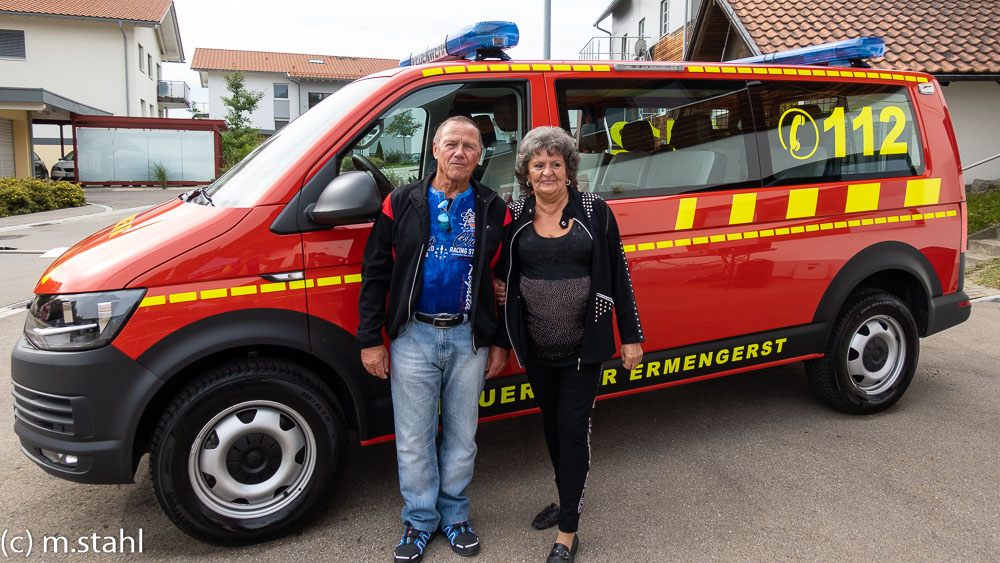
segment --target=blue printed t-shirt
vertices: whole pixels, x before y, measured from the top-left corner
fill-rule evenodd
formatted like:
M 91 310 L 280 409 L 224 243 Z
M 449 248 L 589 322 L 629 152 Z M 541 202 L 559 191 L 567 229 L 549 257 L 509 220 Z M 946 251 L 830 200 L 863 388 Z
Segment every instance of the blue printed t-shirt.
M 430 220 L 430 236 L 424 261 L 422 290 L 417 306 L 418 311 L 430 314 L 446 313 L 453 314 L 466 314 L 471 310 L 473 257 L 475 244 L 474 190 L 470 184 L 468 189 L 456 195 L 446 208 L 438 207 L 446 200 L 444 193 L 430 186 L 427 192 Z M 438 219 L 445 211 L 449 217 L 447 223 Z

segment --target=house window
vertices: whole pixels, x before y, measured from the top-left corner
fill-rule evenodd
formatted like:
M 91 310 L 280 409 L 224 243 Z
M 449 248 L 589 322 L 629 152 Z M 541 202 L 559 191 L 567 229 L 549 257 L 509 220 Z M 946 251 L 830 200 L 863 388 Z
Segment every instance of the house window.
M 638 28 L 638 38 L 642 40 L 645 36 L 645 20 L 644 18 L 639 21 Z
M 275 132 L 276 132 L 285 126 L 289 123 L 288 120 L 275 120 L 274 123 L 274 128 Z
M 311 108 L 327 97 L 331 95 L 330 93 L 320 92 L 308 92 L 308 108 Z
M 274 99 L 288 99 L 288 84 L 284 83 L 273 83 L 273 95 Z
M 156 68 L 156 80 L 158 81 L 162 80 L 162 68 L 161 64 L 157 63 Z
M 660 6 L 661 31 L 660 32 L 661 36 L 665 35 L 669 32 L 670 18 L 670 0 L 662 0 Z
M 147 67 L 149 75 L 152 79 L 153 75 L 153 67 L 152 56 L 151 54 L 147 54 Z
M 140 99 L 140 107 L 142 112 L 142 116 L 145 117 L 147 116 L 146 109 L 146 103 L 144 99 Z
M 144 48 L 141 44 L 138 46 L 139 52 L 139 58 L 138 62 L 140 71 L 145 73 L 144 63 L 145 65 L 145 52 Z
M 0 58 L 19 59 L 26 59 L 25 39 L 23 30 L 0 30 Z
M 624 34 L 622 37 L 621 46 L 621 58 L 624 59 L 630 58 L 628 56 L 628 35 Z

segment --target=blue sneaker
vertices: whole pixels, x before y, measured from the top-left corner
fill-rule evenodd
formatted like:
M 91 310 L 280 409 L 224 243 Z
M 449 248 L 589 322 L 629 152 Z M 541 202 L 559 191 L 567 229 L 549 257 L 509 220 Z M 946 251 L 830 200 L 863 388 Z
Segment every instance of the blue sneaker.
M 394 561 L 399 562 L 415 563 L 421 561 L 425 549 L 432 537 L 432 532 L 428 532 L 417 530 L 407 521 L 402 538 L 394 550 Z
M 480 550 L 480 544 L 478 536 L 472 529 L 467 522 L 462 522 L 457 524 L 442 526 L 441 530 L 450 542 L 451 547 L 454 552 L 461 556 L 471 556 L 477 554 Z

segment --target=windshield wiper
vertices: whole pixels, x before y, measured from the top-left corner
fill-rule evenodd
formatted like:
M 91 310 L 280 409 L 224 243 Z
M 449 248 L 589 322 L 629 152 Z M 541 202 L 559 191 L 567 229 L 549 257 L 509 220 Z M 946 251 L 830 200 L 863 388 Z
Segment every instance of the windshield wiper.
M 206 192 L 205 188 L 196 188 L 194 190 L 180 194 L 178 198 L 185 202 L 192 202 L 195 198 L 202 197 L 209 205 L 215 206 L 215 205 L 210 196 Z

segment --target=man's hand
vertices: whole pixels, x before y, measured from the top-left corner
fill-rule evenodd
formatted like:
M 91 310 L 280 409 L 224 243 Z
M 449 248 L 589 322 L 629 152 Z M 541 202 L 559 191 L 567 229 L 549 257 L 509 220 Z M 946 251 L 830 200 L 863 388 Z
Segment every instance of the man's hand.
M 623 344 L 621 348 L 621 355 L 623 366 L 626 370 L 631 370 L 636 368 L 640 363 L 642 359 L 643 353 L 640 343 L 634 343 L 632 344 Z
M 388 353 L 384 345 L 380 345 L 361 349 L 361 360 L 366 370 L 372 375 L 381 379 L 387 379 L 389 372 L 389 358 Z
M 494 285 L 496 300 L 498 305 L 502 307 L 505 303 L 506 297 L 506 286 L 504 282 L 497 279 L 494 279 L 493 283 Z
M 486 380 L 498 376 L 507 364 L 509 359 L 509 350 L 498 346 L 491 346 L 489 351 L 487 364 L 486 367 Z

